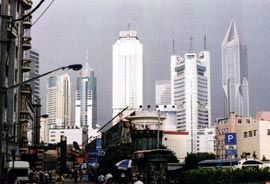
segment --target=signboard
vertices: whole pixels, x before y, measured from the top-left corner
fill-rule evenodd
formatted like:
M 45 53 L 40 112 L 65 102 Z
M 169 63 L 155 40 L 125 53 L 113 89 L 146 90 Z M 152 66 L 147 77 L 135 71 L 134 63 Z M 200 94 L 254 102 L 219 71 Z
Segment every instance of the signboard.
M 236 133 L 225 133 L 225 145 L 236 145 Z
M 237 155 L 237 150 L 233 149 L 229 150 L 225 150 L 225 155 Z

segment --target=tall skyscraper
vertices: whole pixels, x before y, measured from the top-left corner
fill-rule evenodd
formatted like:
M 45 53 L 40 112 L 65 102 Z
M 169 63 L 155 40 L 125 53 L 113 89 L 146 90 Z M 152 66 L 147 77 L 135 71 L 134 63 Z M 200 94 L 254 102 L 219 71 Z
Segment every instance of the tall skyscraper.
M 198 56 L 194 53 L 189 53 L 185 54 L 184 58 L 179 58 L 175 64 L 175 68 L 174 85 L 174 104 L 176 105 L 177 121 L 177 130 L 182 131 L 186 131 L 190 133 L 188 147 L 188 152 L 195 152 L 199 151 L 197 145 L 197 134 L 198 130 L 209 127 L 211 122 L 211 118 L 210 89 L 209 85 L 210 83 L 210 55 L 208 51 L 201 51 Z
M 97 105 L 96 84 L 96 78 L 94 75 L 94 71 L 90 67 L 88 63 L 86 63 L 84 67 L 82 69 L 80 75 L 77 79 L 76 101 L 75 104 L 75 125 L 79 127 L 89 126 L 87 127 L 90 129 L 94 129 L 96 128 L 97 120 Z
M 48 120 L 48 125 L 54 125 L 58 127 L 64 127 L 71 126 L 71 95 L 70 78 L 68 74 L 66 72 L 66 74 L 58 76 L 53 76 L 49 78 L 48 88 L 47 101 L 47 114 L 49 115 Z
M 31 68 L 31 70 L 29 76 L 31 78 L 35 77 L 39 75 L 39 53 L 37 51 L 31 50 L 30 51 Z M 35 79 L 37 80 L 32 81 L 30 85 L 32 90 L 34 100 L 33 98 L 34 105 L 35 104 L 41 104 L 40 99 L 40 79 Z
M 131 109 L 138 109 L 140 105 L 143 105 L 143 46 L 140 42 L 137 36 L 137 32 L 129 30 L 130 31 L 120 31 L 119 38 L 113 46 L 113 80 L 112 78 L 113 87 L 112 85 L 113 99 L 112 105 L 113 111 L 113 115 L 115 115 L 125 108 L 127 105 Z
M 235 20 L 233 20 L 230 25 L 230 26 L 225 35 L 224 39 L 222 43 L 222 84 L 225 95 L 225 115 L 228 116 L 230 112 L 234 112 L 240 116 L 249 116 L 249 95 L 248 78 L 247 55 L 247 49 L 246 45 L 242 43 L 239 37 L 238 32 L 236 26 Z
M 155 84 L 155 97 L 156 105 L 170 105 L 171 103 L 171 81 L 169 80 L 157 80 Z

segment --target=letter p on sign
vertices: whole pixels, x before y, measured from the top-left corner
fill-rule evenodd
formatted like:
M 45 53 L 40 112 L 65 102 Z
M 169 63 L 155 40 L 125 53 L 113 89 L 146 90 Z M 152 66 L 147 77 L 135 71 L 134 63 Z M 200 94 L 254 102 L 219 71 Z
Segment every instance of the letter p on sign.
M 225 145 L 236 145 L 236 133 L 225 133 Z

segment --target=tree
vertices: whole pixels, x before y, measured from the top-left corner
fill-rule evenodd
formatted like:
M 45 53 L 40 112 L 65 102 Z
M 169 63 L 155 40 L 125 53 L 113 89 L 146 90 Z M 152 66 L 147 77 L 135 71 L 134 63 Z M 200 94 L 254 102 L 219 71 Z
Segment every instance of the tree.
M 185 159 L 184 169 L 186 170 L 199 168 L 198 167 L 198 162 L 202 161 L 203 160 L 212 159 L 216 159 L 216 155 L 212 153 L 188 153 L 186 158 Z

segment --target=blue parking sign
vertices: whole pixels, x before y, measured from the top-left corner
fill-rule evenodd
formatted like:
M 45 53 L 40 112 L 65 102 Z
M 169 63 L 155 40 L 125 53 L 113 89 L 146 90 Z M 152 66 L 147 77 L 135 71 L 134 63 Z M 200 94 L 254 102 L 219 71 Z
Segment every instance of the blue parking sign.
M 225 133 L 225 145 L 236 145 L 236 133 Z

